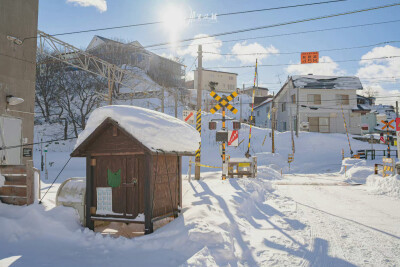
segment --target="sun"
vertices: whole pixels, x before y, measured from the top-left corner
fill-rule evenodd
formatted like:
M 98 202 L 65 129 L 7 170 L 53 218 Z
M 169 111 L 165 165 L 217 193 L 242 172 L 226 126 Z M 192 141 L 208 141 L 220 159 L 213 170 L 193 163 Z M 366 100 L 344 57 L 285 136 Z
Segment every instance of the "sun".
M 174 43 L 175 42 L 176 42 L 178 38 L 186 26 L 187 24 L 187 16 L 186 16 L 184 7 L 180 5 L 168 5 L 161 10 L 161 18 L 163 27 L 170 37 L 170 41 Z

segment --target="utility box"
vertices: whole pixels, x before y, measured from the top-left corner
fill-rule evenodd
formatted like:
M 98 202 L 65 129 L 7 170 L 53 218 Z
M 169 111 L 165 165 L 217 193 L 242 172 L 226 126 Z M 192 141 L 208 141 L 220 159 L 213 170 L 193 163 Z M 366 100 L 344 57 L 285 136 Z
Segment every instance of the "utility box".
M 254 156 L 250 158 L 230 158 L 228 164 L 228 178 L 234 178 L 235 176 L 238 178 L 248 177 L 252 178 L 256 178 L 257 174 L 257 158 L 258 157 Z

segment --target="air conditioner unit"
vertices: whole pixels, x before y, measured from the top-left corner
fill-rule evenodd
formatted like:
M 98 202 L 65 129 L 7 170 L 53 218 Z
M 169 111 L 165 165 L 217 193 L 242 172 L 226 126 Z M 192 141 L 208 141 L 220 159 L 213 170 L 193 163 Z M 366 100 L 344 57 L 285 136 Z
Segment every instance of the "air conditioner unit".
M 309 130 L 309 122 L 301 122 L 300 125 L 300 130 L 307 131 Z

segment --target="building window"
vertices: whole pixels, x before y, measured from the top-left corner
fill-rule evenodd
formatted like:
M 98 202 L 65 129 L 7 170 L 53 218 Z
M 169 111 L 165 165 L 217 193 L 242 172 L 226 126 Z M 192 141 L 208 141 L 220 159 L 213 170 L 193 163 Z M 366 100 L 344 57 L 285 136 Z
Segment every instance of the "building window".
M 270 109 L 270 107 L 268 105 L 266 108 L 266 113 L 269 113 Z
M 281 110 L 282 112 L 286 111 L 286 103 L 282 103 Z
M 233 80 L 233 77 L 231 76 L 229 76 L 229 80 Z
M 257 116 L 260 116 L 260 111 L 258 109 L 257 114 Z
M 296 103 L 296 96 L 294 93 L 291 97 L 292 99 L 292 103 Z
M 309 124 L 309 130 L 310 132 L 314 132 L 329 133 L 329 117 L 310 117 L 308 118 Z
M 337 94 L 336 97 L 336 104 L 339 105 L 349 105 L 349 95 L 341 95 Z
M 286 122 L 283 122 L 283 129 L 281 130 L 286 131 L 287 129 L 287 127 Z
M 308 94 L 307 97 L 307 102 L 308 104 L 321 105 L 321 95 L 319 94 Z

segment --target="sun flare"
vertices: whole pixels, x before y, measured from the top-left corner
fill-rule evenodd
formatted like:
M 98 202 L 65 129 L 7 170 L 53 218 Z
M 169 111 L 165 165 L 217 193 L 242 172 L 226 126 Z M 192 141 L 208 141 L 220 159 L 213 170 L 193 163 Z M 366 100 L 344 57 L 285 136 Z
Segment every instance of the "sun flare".
M 165 31 L 169 34 L 171 42 L 175 42 L 185 27 L 186 27 L 187 23 L 186 17 L 185 10 L 182 6 L 174 5 L 170 5 L 162 9 L 161 11 L 162 15 L 161 15 L 163 27 Z

